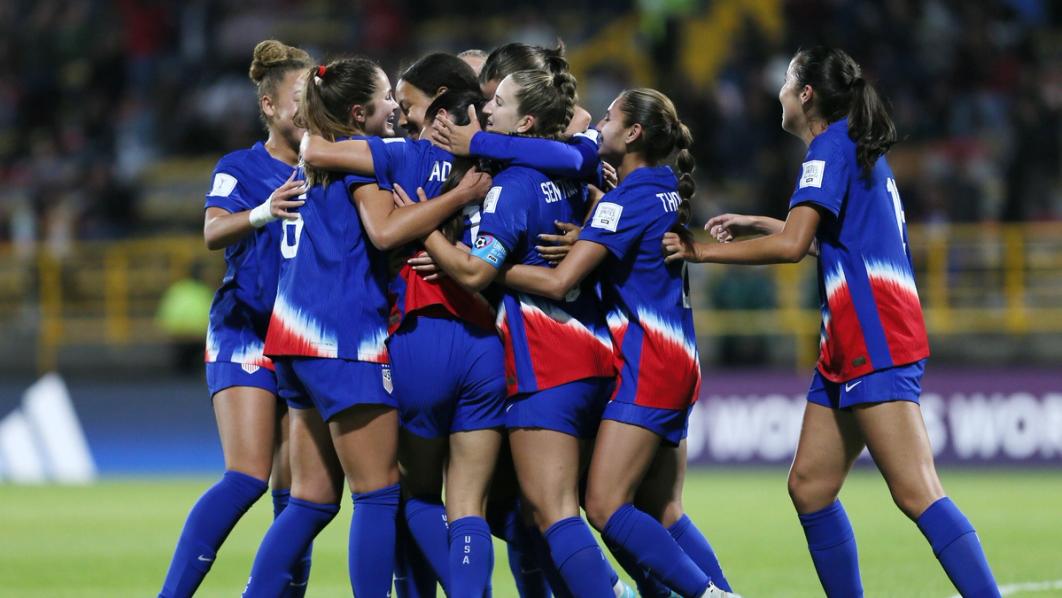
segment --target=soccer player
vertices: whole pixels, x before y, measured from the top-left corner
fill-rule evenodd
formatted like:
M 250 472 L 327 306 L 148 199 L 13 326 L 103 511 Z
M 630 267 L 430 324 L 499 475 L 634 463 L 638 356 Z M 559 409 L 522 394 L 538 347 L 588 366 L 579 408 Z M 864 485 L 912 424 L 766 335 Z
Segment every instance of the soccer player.
M 579 516 L 579 484 L 581 443 L 594 436 L 614 372 L 610 342 L 592 287 L 588 285 L 561 302 L 506 289 L 498 308 L 498 326 L 506 351 L 506 381 L 509 398 L 505 417 L 516 471 L 525 505 L 548 543 L 550 555 L 569 591 L 577 597 L 611 597 L 626 591 L 605 560 L 586 523 Z M 483 203 L 479 233 L 471 253 L 460 250 L 437 232 L 427 238 L 424 245 L 442 270 L 469 289 L 482 290 L 498 276 L 499 269 L 508 263 L 546 264 L 534 245 L 538 233 L 552 232 L 555 221 L 581 220 L 586 205 L 581 184 L 553 181 L 538 171 L 519 166 L 508 166 L 498 173 Z M 484 110 L 489 131 L 553 138 L 563 135 L 575 109 L 575 81 L 562 57 L 552 55 L 547 61 L 549 71 L 520 71 L 504 78 Z
M 302 131 L 292 122 L 310 58 L 305 51 L 268 39 L 255 46 L 249 76 L 256 86 L 261 117 L 269 133 L 267 140 L 224 156 L 215 169 L 211 189 L 206 198 L 204 236 L 209 249 L 225 249 L 227 272 L 211 306 L 206 352 L 206 373 L 227 469 L 221 480 L 203 494 L 189 513 L 159 597 L 185 597 L 193 595 L 216 559 L 218 549 L 241 516 L 265 491 L 272 470 L 274 513 L 279 514 L 288 503 L 290 479 L 286 445 L 286 416 L 279 420 L 273 362 L 263 355 L 264 338 L 276 291 L 281 224 L 275 220 L 295 218 L 288 210 L 300 206 L 301 181 L 292 180 Z M 309 548 L 288 572 L 292 582 L 285 596 L 303 596 L 311 567 Z
M 855 537 L 837 495 L 851 466 L 865 445 L 870 451 L 898 507 L 918 525 L 953 584 L 964 597 L 1000 596 L 974 527 L 941 488 L 919 405 L 921 379 L 929 351 L 922 313 L 913 277 L 903 208 L 895 179 L 884 155 L 897 138 L 894 125 L 873 87 L 866 81 L 858 64 L 842 50 L 819 47 L 796 52 L 779 93 L 783 128 L 809 145 L 785 221 L 730 215 L 710 220 L 705 227 L 723 241 L 754 232 L 760 238 L 727 243 L 693 243 L 673 233 L 664 240 L 669 260 L 739 264 L 799 262 L 817 243 L 822 319 L 819 363 L 812 379 L 799 442 L 789 477 L 789 492 L 804 530 L 816 571 L 828 597 L 862 596 Z
M 392 307 L 391 337 L 388 342 L 401 426 L 400 456 L 406 492 L 405 517 L 411 532 L 450 596 L 482 596 L 489 585 L 493 552 L 484 506 L 502 438 L 505 395 L 503 346 L 494 329 L 494 314 L 487 301 L 448 278 L 425 280 L 407 263 L 391 283 Z M 333 144 L 312 136 L 305 145 L 304 155 L 309 165 L 375 175 L 376 186 L 389 192 L 396 188 L 422 189 L 424 199 L 434 198 L 458 182 L 473 165 L 424 140 L 383 139 L 351 140 Z M 432 102 L 427 113 L 430 119 L 441 110 L 463 118 L 470 108 L 484 103 L 477 87 L 463 92 L 446 91 Z M 480 223 L 479 205 L 471 203 L 462 213 L 451 240 L 471 245 Z M 445 472 L 445 515 L 441 497 Z M 410 258 L 417 249 L 413 247 L 403 255 Z
M 504 276 L 506 286 L 560 300 L 601 267 L 601 286 L 619 371 L 617 387 L 603 415 L 590 467 L 586 503 L 587 516 L 622 562 L 627 555 L 682 596 L 722 595 L 730 590 L 711 547 L 682 510 L 681 497 L 686 452 L 680 448 L 692 406 L 702 381 L 684 266 L 664 263 L 660 245 L 666 232 L 685 225 L 694 188 L 690 135 L 669 98 L 652 89 L 634 89 L 619 94 L 598 126 L 601 157 L 616 166 L 620 184 L 601 199 L 570 252 L 556 268 L 515 265 Z M 647 502 L 657 507 L 649 514 L 634 506 L 638 496 L 664 496 Z M 677 151 L 678 177 L 662 162 Z
M 345 476 L 355 507 L 350 529 L 349 570 L 353 593 L 365 597 L 384 597 L 390 592 L 394 567 L 396 518 L 400 494 L 396 458 L 398 421 L 386 348 L 388 303 L 386 293 L 388 266 L 384 251 L 430 232 L 454 211 L 483 196 L 490 178 L 474 171 L 446 197 L 395 211 L 389 194 L 382 198 L 372 179 L 307 168 L 307 202 L 299 208 L 298 219 L 285 223 L 278 291 L 266 338 L 266 354 L 275 358 L 280 396 L 287 401 L 291 412 L 292 496 L 289 505 L 268 531 L 257 553 L 245 596 L 277 596 L 287 582 L 289 566 L 338 511 L 340 486 Z M 358 57 L 312 67 L 299 108 L 299 120 L 309 132 L 332 139 L 347 136 L 393 136 L 396 106 L 387 76 L 373 61 Z M 396 233 L 398 222 L 411 232 L 408 238 Z
M 400 107 L 399 123 L 410 138 L 418 138 L 424 126 L 426 109 L 432 101 L 447 91 L 462 92 L 479 90 L 476 74 L 468 64 L 454 55 L 443 53 L 433 53 L 421 58 L 401 73 L 395 87 L 395 98 Z

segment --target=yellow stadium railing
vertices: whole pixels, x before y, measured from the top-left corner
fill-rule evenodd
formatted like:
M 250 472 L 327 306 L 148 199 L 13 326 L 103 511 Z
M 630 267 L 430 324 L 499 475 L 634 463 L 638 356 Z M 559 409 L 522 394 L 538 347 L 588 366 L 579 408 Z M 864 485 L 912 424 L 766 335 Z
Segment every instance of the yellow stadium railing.
M 200 237 L 184 236 L 117 241 L 76 243 L 59 255 L 44 246 L 0 246 L 0 332 L 14 325 L 33 325 L 37 338 L 37 367 L 42 370 L 55 368 L 60 349 L 76 347 L 113 347 L 160 344 L 168 338 L 155 322 L 160 296 L 175 282 L 201 270 L 204 283 L 215 287 L 225 269 L 221 252 L 207 252 Z M 911 250 L 930 335 L 1001 333 L 1015 335 L 1062 332 L 1062 223 L 1011 225 L 911 226 Z M 775 298 L 772 304 L 762 309 L 720 309 L 712 305 L 704 285 L 728 285 L 728 269 L 719 265 L 692 266 L 695 285 L 692 290 L 698 333 L 701 337 L 768 335 L 787 337 L 794 342 L 799 366 L 814 362 L 819 315 L 813 296 L 815 269 L 814 260 L 808 258 L 799 264 L 756 269 Z

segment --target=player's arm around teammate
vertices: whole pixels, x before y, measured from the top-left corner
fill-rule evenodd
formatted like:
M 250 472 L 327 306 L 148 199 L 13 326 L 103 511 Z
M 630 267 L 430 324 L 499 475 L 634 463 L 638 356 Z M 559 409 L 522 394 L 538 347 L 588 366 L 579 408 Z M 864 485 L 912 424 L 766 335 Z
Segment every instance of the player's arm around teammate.
M 206 355 L 207 377 L 227 471 L 222 479 L 201 497 L 188 516 L 160 595 L 168 598 L 192 595 L 212 565 L 223 541 L 245 511 L 263 494 L 268 479 L 273 485 L 274 513 L 278 514 L 287 504 L 290 484 L 286 409 L 278 409 L 272 361 L 262 355 L 262 344 L 276 288 L 279 225 L 269 223 L 279 218 L 294 218 L 287 210 L 303 204 L 293 198 L 303 192 L 302 182 L 293 180 L 301 131 L 292 122 L 310 58 L 306 52 L 270 39 L 257 45 L 249 75 L 257 87 L 260 114 L 269 134 L 265 142 L 223 157 L 215 171 L 212 190 L 208 193 L 204 221 L 204 240 L 211 250 L 225 249 L 228 272 L 211 308 Z M 290 571 L 293 595 L 302 595 L 309 573 L 309 549 Z
M 789 491 L 804 529 L 820 580 L 828 596 L 862 596 L 855 537 L 837 496 L 850 468 L 865 445 L 869 449 L 899 509 L 917 523 L 952 582 L 963 596 L 999 596 L 999 591 L 972 525 L 943 491 L 934 466 L 932 452 L 918 403 L 928 344 L 910 260 L 903 209 L 895 181 L 884 155 L 897 138 L 893 122 L 857 63 L 842 50 L 818 47 L 798 52 L 791 61 L 779 97 L 783 110 L 782 127 L 809 145 L 784 227 L 780 231 L 752 240 L 714 244 L 690 243 L 672 234 L 663 242 L 670 260 L 740 264 L 784 263 L 802 260 L 817 237 L 819 245 L 819 283 L 823 315 L 819 366 L 814 374 L 795 458 L 789 476 Z

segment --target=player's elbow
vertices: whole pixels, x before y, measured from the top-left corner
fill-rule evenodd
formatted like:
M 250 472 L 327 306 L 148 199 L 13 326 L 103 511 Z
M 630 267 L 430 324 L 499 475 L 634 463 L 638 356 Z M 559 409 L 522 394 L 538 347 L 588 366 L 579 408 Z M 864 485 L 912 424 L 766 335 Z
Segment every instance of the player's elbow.
M 366 233 L 371 243 L 380 251 L 388 251 L 399 247 L 403 241 L 397 233 L 397 231 L 385 225 L 385 226 L 366 227 Z
M 542 290 L 542 296 L 556 301 L 560 301 L 564 299 L 570 291 L 572 285 L 566 283 L 566 282 L 553 279 Z
M 798 263 L 808 254 L 808 247 L 804 244 L 797 241 L 787 241 L 782 245 L 780 258 L 785 263 Z
M 203 232 L 204 242 L 208 250 L 213 251 L 224 249 L 227 245 L 224 238 L 208 223 L 204 228 Z

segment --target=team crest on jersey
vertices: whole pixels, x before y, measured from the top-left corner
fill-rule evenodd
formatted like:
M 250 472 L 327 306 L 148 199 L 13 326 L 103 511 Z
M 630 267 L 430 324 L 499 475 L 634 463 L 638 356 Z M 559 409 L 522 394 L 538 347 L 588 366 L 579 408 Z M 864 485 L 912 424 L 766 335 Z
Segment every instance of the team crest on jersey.
M 595 212 L 594 217 L 591 223 L 592 227 L 616 232 L 619 220 L 623 210 L 623 206 L 615 203 L 607 202 L 600 202 Z
M 391 370 L 388 365 L 383 365 L 381 369 L 382 369 L 382 381 L 384 390 L 390 395 L 393 391 L 393 384 Z
M 237 183 L 237 179 L 231 175 L 226 173 L 217 173 L 215 175 L 211 191 L 208 196 L 217 197 L 228 197 L 234 189 Z
M 825 165 L 825 161 L 821 160 L 811 160 L 803 163 L 802 173 L 800 179 L 799 188 L 812 187 L 821 188 L 822 184 Z
M 482 213 L 494 213 L 502 190 L 502 186 L 494 186 L 489 190 L 484 199 Z
M 241 368 L 248 374 L 253 374 L 257 372 L 260 368 L 260 366 L 253 364 L 249 364 L 245 363 L 241 364 Z

